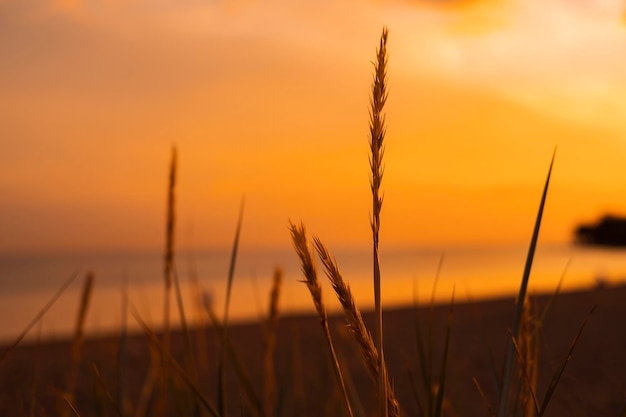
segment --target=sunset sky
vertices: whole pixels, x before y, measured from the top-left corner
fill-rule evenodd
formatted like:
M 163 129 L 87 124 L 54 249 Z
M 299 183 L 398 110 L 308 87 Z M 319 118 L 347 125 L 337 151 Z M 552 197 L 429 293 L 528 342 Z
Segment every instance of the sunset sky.
M 246 196 L 242 246 L 289 246 L 288 220 L 303 221 L 311 232 L 336 245 L 367 244 L 369 235 L 368 99 L 375 51 L 383 24 L 389 28 L 389 90 L 381 245 L 437 245 L 528 241 L 553 149 L 558 148 L 542 233 L 543 241 L 567 242 L 577 222 L 589 221 L 606 212 L 626 213 L 626 30 L 623 3 L 615 0 L 475 0 L 466 2 L 390 0 L 212 0 L 0 0 L 0 251 L 161 248 L 163 244 L 168 161 L 173 143 L 179 152 L 178 238 L 179 246 L 222 247 L 232 243 L 240 200 Z

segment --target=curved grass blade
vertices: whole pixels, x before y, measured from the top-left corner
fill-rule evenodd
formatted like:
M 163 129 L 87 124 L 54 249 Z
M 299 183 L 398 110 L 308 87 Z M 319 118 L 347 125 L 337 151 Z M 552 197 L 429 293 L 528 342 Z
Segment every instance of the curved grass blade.
M 450 341 L 453 316 L 454 296 L 454 289 L 453 291 L 452 298 L 449 311 L 446 331 L 446 335 L 443 350 L 443 356 L 440 374 L 440 381 L 438 385 L 437 394 L 435 404 L 434 417 L 440 417 L 442 414 L 442 409 L 444 396 L 446 377 L 448 353 L 449 353 Z
M 539 412 L 539 417 L 543 416 L 551 398 L 569 361 L 574 349 L 577 344 L 584 329 L 591 316 L 594 312 L 597 306 L 594 306 L 588 314 L 571 343 L 568 351 L 556 371 L 551 380 Z
M 231 295 L 237 256 L 239 243 L 242 224 L 245 205 L 245 198 L 242 198 L 241 202 L 240 207 L 236 229 L 235 237 L 231 254 L 228 276 L 226 297 L 224 311 L 223 327 L 226 329 L 228 324 L 228 318 Z
M 535 252 L 548 190 L 552 170 L 556 153 L 556 148 L 552 157 L 547 176 L 531 240 L 526 262 L 518 296 L 516 310 L 512 326 L 512 337 L 517 339 L 521 320 L 524 302 Z M 507 417 L 510 385 L 513 375 L 514 348 L 513 344 L 510 340 L 507 344 L 499 406 L 498 417 Z
M 78 270 L 70 276 L 53 296 L 36 315 L 18 336 L 13 343 L 6 347 L 0 356 L 0 365 L 5 360 L 9 353 L 13 351 L 28 333 L 41 319 L 49 310 L 63 293 L 72 283 L 78 275 Z

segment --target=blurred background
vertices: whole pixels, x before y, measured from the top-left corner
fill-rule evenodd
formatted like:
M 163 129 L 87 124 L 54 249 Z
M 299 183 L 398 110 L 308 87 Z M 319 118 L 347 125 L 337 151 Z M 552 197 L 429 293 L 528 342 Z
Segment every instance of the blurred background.
M 368 150 L 368 104 L 374 55 L 383 25 L 389 28 L 389 90 L 381 242 L 388 303 L 410 303 L 416 286 L 428 296 L 442 254 L 441 297 L 447 299 L 454 283 L 468 298 L 516 292 L 550 159 L 556 147 L 557 155 L 541 233 L 535 284 L 538 289 L 554 288 L 571 258 L 568 286 L 621 281 L 626 274 L 620 251 L 571 246 L 576 225 L 592 221 L 606 213 L 626 214 L 626 101 L 626 31 L 622 1 L 550 0 L 383 1 L 377 0 L 158 1 L 138 0 L 0 0 L 0 283 L 4 300 L 0 305 L 0 325 L 10 335 L 23 328 L 65 278 L 78 268 L 94 268 L 99 296 L 118 300 L 125 279 L 133 290 L 145 285 L 161 289 L 169 155 L 174 144 L 178 147 L 177 228 L 180 274 L 184 281 L 194 273 L 219 306 L 241 199 L 246 203 L 233 308 L 247 318 L 259 313 L 251 299 L 263 306 L 274 265 L 284 266 L 293 293 L 291 309 L 310 308 L 289 239 L 288 220 L 302 221 L 334 251 L 365 305 L 371 305 L 369 283 L 370 208 Z M 91 327 L 104 329 L 120 321 L 118 308 L 100 314 Z M 50 332 L 64 332 L 66 313 L 51 314 Z M 78 296 L 69 298 L 64 307 L 74 312 Z M 153 304 L 147 295 L 144 304 L 159 309 L 161 295 Z

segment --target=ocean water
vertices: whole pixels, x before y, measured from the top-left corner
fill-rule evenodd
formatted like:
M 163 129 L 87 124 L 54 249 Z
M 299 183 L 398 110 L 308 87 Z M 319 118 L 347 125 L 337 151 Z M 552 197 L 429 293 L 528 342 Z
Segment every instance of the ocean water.
M 95 279 L 85 330 L 90 335 L 118 332 L 123 322 L 133 331 L 139 328 L 137 322 L 123 302 L 125 294 L 131 308 L 137 311 L 141 318 L 156 329 L 162 320 L 164 295 L 163 256 L 157 252 L 94 252 L 90 253 L 75 253 L 0 255 L 0 342 L 10 341 L 20 334 L 67 279 L 75 274 L 77 278 L 27 336 L 31 340 L 37 337 L 54 338 L 71 335 L 76 324 L 82 287 L 87 271 L 94 271 Z M 381 251 L 382 297 L 384 307 L 411 305 L 416 299 L 423 303 L 429 301 L 436 280 L 436 301 L 449 302 L 454 288 L 456 303 L 516 293 L 519 287 L 527 252 L 527 245 L 490 245 L 481 246 L 427 247 L 386 249 Z M 313 305 L 302 277 L 294 250 L 255 250 L 243 248 L 238 255 L 232 292 L 230 316 L 231 321 L 257 320 L 265 315 L 268 308 L 270 287 L 275 269 L 279 266 L 283 272 L 280 306 L 282 312 L 314 312 Z M 540 245 L 535 256 L 529 290 L 538 292 L 553 291 L 563 275 L 565 288 L 589 287 L 600 283 L 626 282 L 626 251 L 619 249 L 603 249 L 560 244 Z M 176 265 L 186 317 L 190 322 L 206 321 L 201 299 L 209 300 L 219 317 L 223 313 L 230 256 L 229 250 L 217 251 L 197 251 L 177 254 Z M 365 309 L 373 307 L 371 248 L 335 250 L 331 249 L 344 276 L 349 283 L 359 306 Z M 330 310 L 338 310 L 339 306 L 319 264 L 319 271 L 324 287 L 324 296 Z M 172 291 L 171 321 L 177 322 L 178 312 Z

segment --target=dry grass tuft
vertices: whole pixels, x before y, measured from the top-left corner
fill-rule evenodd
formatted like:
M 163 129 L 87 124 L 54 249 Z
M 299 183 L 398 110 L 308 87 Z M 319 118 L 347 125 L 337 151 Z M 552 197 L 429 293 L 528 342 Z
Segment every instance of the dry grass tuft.
M 302 223 L 299 227 L 290 222 L 290 229 L 293 243 L 300 260 L 302 270 L 305 276 L 305 282 L 310 292 L 321 323 L 331 356 L 332 365 L 349 415 L 353 417 L 353 413 L 345 383 L 329 330 L 326 310 L 322 296 L 322 288 L 318 278 L 314 261 L 310 251 L 305 228 Z
M 362 355 L 363 360 L 374 380 L 378 381 L 380 373 L 379 355 L 371 335 L 367 329 L 363 320 L 360 310 L 357 306 L 349 286 L 344 280 L 335 260 L 330 254 L 326 248 L 318 238 L 314 236 L 314 244 L 317 252 L 325 268 L 326 273 L 344 310 L 349 331 L 355 339 Z M 387 406 L 388 414 L 395 417 L 400 415 L 400 407 L 390 383 L 386 372 L 384 372 L 387 398 Z

